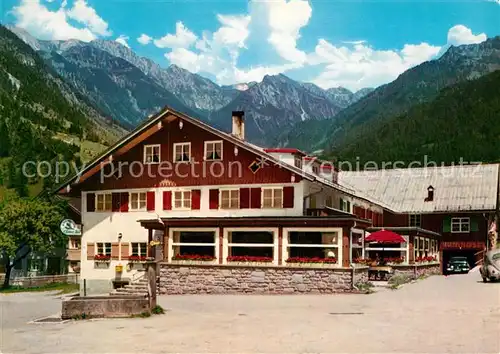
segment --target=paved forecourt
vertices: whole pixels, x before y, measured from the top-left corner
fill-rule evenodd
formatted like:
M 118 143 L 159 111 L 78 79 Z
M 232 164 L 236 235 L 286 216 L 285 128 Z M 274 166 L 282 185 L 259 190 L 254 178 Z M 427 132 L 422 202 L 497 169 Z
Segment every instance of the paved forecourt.
M 60 301 L 54 295 L 32 294 L 0 295 L 2 334 L 1 351 L 5 353 L 128 353 L 193 352 L 272 353 L 295 352 L 353 353 L 357 352 L 400 353 L 500 353 L 500 283 L 482 283 L 478 273 L 450 277 L 436 276 L 403 287 L 397 291 L 383 290 L 371 295 L 318 295 L 272 296 L 218 295 L 166 296 L 160 297 L 160 303 L 168 311 L 166 315 L 142 319 L 128 319 L 77 321 L 61 324 L 26 324 L 31 319 L 55 313 L 60 307 Z

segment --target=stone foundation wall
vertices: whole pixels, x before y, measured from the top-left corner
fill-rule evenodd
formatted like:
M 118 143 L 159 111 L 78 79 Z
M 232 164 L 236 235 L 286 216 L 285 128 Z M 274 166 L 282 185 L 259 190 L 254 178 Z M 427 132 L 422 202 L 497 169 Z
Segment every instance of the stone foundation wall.
M 257 294 L 282 294 L 305 293 L 327 293 L 348 292 L 352 290 L 352 269 L 346 268 L 304 267 L 250 266 L 168 264 L 163 262 L 160 266 L 160 274 L 158 286 L 158 294 L 219 294 L 234 293 Z M 367 269 L 356 268 L 354 284 L 367 281 Z
M 403 274 L 416 278 L 423 276 L 436 275 L 441 274 L 441 269 L 439 263 L 435 263 L 431 264 L 407 265 L 393 266 L 394 271 L 394 275 Z

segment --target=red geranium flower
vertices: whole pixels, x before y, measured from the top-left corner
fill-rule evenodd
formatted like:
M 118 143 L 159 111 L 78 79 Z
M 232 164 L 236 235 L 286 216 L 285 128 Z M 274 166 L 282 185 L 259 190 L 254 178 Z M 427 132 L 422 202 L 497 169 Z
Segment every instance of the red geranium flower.
M 258 256 L 231 256 L 227 257 L 227 262 L 272 262 L 273 258 L 272 257 Z
M 180 255 L 182 254 L 177 254 L 171 259 L 176 260 L 184 260 L 203 261 L 211 261 L 217 259 L 213 256 L 207 255 L 198 255 L 194 254 L 192 255 L 188 254 Z
M 337 262 L 336 258 L 330 258 L 310 257 L 291 257 L 286 260 L 287 263 L 335 263 Z

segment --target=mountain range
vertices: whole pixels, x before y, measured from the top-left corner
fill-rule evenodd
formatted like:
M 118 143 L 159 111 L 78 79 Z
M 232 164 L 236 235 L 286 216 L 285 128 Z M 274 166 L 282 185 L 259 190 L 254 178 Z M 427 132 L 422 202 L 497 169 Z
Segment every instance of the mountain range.
M 114 41 L 97 40 L 87 43 L 75 40 L 61 41 L 48 41 L 36 39 L 24 30 L 14 27 L 8 27 L 20 38 L 38 52 L 54 70 L 108 117 L 128 129 L 132 129 L 146 117 L 166 105 L 208 122 L 228 132 L 231 124 L 230 118 L 232 110 L 244 110 L 246 114 L 247 127 L 247 138 L 252 142 L 268 145 L 275 141 L 281 132 L 291 130 L 296 123 L 311 119 L 316 120 L 330 119 L 343 109 L 359 99 L 371 90 L 368 89 L 353 93 L 343 88 L 324 90 L 315 85 L 297 82 L 283 75 L 267 76 L 259 83 L 253 82 L 224 86 L 220 86 L 208 79 L 174 65 L 164 69 L 151 60 L 137 55 L 130 49 Z
M 458 83 L 475 79 L 500 69 L 500 37 L 493 37 L 481 43 L 451 47 L 439 58 L 421 64 L 408 70 L 400 75 L 395 81 L 379 87 L 343 110 L 333 120 L 300 122 L 289 131 L 282 134 L 275 144 L 295 146 L 310 151 L 321 149 L 325 150 L 329 155 L 334 155 L 337 149 L 356 142 L 360 137 L 360 133 L 369 130 L 371 126 L 379 122 L 383 122 L 408 111 L 413 106 L 430 101 L 436 97 L 442 89 Z

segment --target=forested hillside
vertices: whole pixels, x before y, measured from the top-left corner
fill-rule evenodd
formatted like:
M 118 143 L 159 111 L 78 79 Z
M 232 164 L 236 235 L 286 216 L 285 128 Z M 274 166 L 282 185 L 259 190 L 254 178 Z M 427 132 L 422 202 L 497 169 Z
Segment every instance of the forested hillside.
M 89 158 L 99 151 L 86 151 L 88 150 L 100 150 L 122 134 L 124 130 L 117 127 L 111 127 L 105 119 L 81 97 L 74 93 L 69 86 L 60 77 L 44 64 L 43 60 L 32 49 L 4 27 L 0 25 L 0 197 L 10 189 L 15 190 L 21 196 L 38 193 L 43 187 L 50 188 L 54 182 L 52 178 L 48 178 L 43 181 L 36 177 L 29 179 L 22 173 L 22 167 L 26 161 L 47 161 L 52 165 L 59 160 L 80 164 L 82 157 Z M 34 173 L 35 163 L 25 170 L 29 175 Z M 93 146 L 90 149 L 84 146 Z M 45 170 L 49 168 L 46 163 Z
M 363 161 L 404 161 L 408 163 L 412 161 L 423 161 L 425 155 L 432 161 L 449 163 L 459 162 L 461 158 L 470 162 L 491 162 L 500 161 L 500 70 L 473 81 L 455 85 L 443 90 L 432 102 L 416 106 L 407 113 L 366 126 L 353 143 L 344 146 L 332 154 L 341 160 L 355 161 L 358 156 Z

